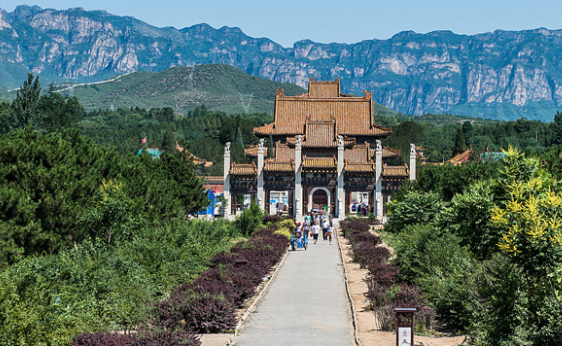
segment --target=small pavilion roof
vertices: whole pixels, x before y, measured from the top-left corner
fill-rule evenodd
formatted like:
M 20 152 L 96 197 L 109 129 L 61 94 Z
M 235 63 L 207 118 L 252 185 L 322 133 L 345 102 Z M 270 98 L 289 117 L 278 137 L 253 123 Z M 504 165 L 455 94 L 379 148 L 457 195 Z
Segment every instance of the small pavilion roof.
M 199 158 L 190 152 L 186 150 L 182 147 L 176 142 L 176 150 L 180 151 L 181 152 L 185 151 L 192 159 L 194 164 L 199 165 L 204 165 L 205 167 L 209 167 L 213 165 L 213 162 L 209 161 L 207 161 L 204 159 Z
M 375 164 L 372 162 L 345 162 L 344 169 L 345 172 L 356 173 L 375 173 Z
M 337 168 L 337 161 L 335 157 L 308 157 L 304 155 L 302 163 L 302 168 L 306 170 L 333 170 Z
M 403 166 L 389 166 L 385 164 L 383 164 L 382 175 L 385 177 L 396 177 L 405 178 L 409 177 L 410 172 L 408 167 L 406 164 Z
M 234 162 L 231 166 L 230 170 L 230 174 L 233 175 L 250 176 L 257 175 L 257 168 L 255 164 L 256 163 L 248 164 L 238 164 Z
M 458 154 L 449 160 L 449 162 L 454 164 L 457 165 L 468 161 L 471 153 L 471 148 L 469 148 L 467 149 L 461 153 Z
M 274 172 L 295 172 L 295 168 L 294 161 L 282 162 L 269 159 L 271 160 L 266 160 L 264 164 L 264 169 L 265 171 Z

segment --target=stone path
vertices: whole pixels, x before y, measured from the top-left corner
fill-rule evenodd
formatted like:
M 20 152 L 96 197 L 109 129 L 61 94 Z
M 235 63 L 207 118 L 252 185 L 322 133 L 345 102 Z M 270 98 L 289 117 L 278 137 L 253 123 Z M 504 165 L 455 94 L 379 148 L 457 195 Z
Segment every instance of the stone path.
M 256 310 L 246 322 L 235 342 L 237 346 L 267 345 L 271 346 L 292 345 L 324 345 L 353 346 L 353 332 L 349 303 L 345 288 L 342 266 L 337 245 L 329 245 L 327 241 L 321 241 L 321 235 L 317 245 L 310 243 L 308 252 L 301 249 L 290 253 Z

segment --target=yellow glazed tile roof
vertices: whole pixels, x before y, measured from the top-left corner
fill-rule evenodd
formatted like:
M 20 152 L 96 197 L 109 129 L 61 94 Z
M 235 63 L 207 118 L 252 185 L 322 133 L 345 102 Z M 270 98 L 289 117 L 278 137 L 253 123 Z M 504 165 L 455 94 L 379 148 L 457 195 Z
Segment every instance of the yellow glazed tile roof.
M 337 168 L 337 161 L 335 157 L 307 157 L 306 154 L 303 158 L 302 165 L 303 168 L 316 168 L 329 169 L 333 169 Z
M 386 177 L 402 177 L 404 178 L 409 177 L 409 169 L 407 165 L 401 166 L 388 166 L 384 163 L 382 171 L 382 175 Z
M 239 164 L 233 163 L 231 166 L 230 170 L 230 174 L 233 175 L 257 175 L 257 168 L 254 163 L 250 164 Z
M 294 163 L 293 161 L 286 162 L 282 162 L 273 160 L 267 160 L 264 165 L 264 169 L 265 171 L 276 172 L 295 172 L 295 168 Z
M 356 162 L 345 162 L 344 169 L 347 172 L 371 173 L 375 173 L 375 166 L 373 162 L 362 163 Z
M 458 154 L 448 161 L 454 164 L 459 164 L 468 161 L 469 157 L 471 153 L 471 148 L 469 148 L 467 149 L 461 153 Z
M 342 95 L 339 90 L 339 80 L 335 82 L 319 82 L 311 81 L 309 88 L 309 93 L 298 96 L 284 96 L 284 90 L 277 91 L 275 105 L 275 122 L 261 127 L 254 128 L 254 133 L 263 136 L 271 134 L 276 135 L 290 135 L 305 134 L 305 124 L 307 120 L 319 122 L 335 120 L 338 135 L 355 136 L 359 135 L 381 137 L 388 137 L 393 131 L 389 128 L 384 128 L 374 124 L 372 93 L 365 91 L 364 97 L 350 97 Z

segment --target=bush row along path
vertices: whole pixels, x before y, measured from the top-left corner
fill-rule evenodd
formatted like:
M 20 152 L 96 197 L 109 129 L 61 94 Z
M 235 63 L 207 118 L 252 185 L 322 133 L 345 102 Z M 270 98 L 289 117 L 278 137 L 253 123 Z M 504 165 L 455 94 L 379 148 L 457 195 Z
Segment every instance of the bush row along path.
M 307 252 L 302 249 L 290 253 L 256 310 L 248 319 L 235 341 L 236 346 L 269 345 L 273 346 L 290 345 L 325 345 L 350 346 L 355 345 L 354 341 L 349 301 L 346 294 L 342 265 L 336 240 L 332 246 L 320 238 L 317 245 L 313 244 L 312 238 Z

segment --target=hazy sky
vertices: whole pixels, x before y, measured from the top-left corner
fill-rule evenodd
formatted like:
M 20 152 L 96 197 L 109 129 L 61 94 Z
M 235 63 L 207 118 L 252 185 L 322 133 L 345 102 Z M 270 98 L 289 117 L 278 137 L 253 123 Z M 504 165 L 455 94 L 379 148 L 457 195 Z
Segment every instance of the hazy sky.
M 165 0 L 153 1 L 111 0 L 47 0 L 23 1 L 1 0 L 0 8 L 11 12 L 18 4 L 37 5 L 43 8 L 68 9 L 74 7 L 82 7 L 87 10 L 103 9 L 113 14 L 132 16 L 158 27 L 169 26 L 181 28 L 204 22 L 216 28 L 224 26 L 236 26 L 252 37 L 267 37 L 288 48 L 295 42 L 304 39 L 325 43 L 335 42 L 352 43 L 368 39 L 386 39 L 401 31 L 410 30 L 422 33 L 438 30 L 450 30 L 459 34 L 472 34 L 493 31 L 497 29 L 510 30 L 532 29 L 540 27 L 551 29 L 562 29 L 562 1 L 558 0 L 372 0 L 316 0 L 219 0 Z

